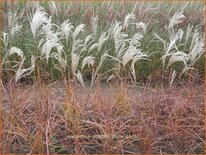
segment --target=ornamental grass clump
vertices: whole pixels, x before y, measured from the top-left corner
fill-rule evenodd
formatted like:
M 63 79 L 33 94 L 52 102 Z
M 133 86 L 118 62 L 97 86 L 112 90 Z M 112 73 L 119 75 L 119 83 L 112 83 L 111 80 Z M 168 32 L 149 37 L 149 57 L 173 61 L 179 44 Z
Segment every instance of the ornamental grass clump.
M 188 9 L 194 3 L 189 3 L 182 5 L 171 7 L 170 11 L 163 15 L 160 8 L 169 7 L 168 5 L 161 3 L 148 4 L 136 2 L 134 6 L 111 3 L 111 7 L 108 3 L 99 3 L 96 5 L 91 4 L 83 5 L 79 4 L 63 5 L 68 3 L 59 3 L 51 1 L 47 3 L 33 2 L 21 3 L 21 5 L 16 4 L 12 7 L 16 8 L 17 12 L 13 13 L 10 3 L 5 4 L 10 11 L 4 13 L 4 22 L 6 26 L 3 29 L 3 34 L 1 39 L 3 42 L 3 73 L 13 76 L 15 72 L 23 75 L 23 72 L 29 71 L 24 77 L 36 76 L 49 78 L 48 76 L 55 78 L 71 79 L 85 86 L 85 80 L 90 80 L 91 87 L 96 80 L 105 81 L 109 81 L 117 79 L 125 78 L 132 82 L 136 85 L 140 80 L 145 80 L 155 72 L 161 73 L 167 76 L 171 72 L 175 71 L 178 76 L 186 75 L 192 70 L 202 72 L 202 67 L 198 67 L 203 60 L 204 46 L 204 33 L 202 32 L 204 23 L 199 19 L 190 19 Z M 13 47 L 17 47 L 23 51 L 24 55 L 24 60 L 21 55 L 15 54 L 9 55 L 9 50 Z M 28 68 L 28 70 L 18 70 L 17 66 L 19 65 L 21 60 L 21 69 Z M 108 13 L 103 14 L 101 9 L 106 9 Z M 202 14 L 202 9 L 194 14 Z M 31 62 L 35 57 L 35 67 Z M 78 11 L 80 18 L 75 17 Z M 115 9 L 120 9 L 120 13 Z M 157 18 L 162 18 L 161 22 Z M 17 81 L 22 78 L 16 78 Z M 166 80 L 170 81 L 170 77 Z M 12 70 L 9 72 L 5 71 Z

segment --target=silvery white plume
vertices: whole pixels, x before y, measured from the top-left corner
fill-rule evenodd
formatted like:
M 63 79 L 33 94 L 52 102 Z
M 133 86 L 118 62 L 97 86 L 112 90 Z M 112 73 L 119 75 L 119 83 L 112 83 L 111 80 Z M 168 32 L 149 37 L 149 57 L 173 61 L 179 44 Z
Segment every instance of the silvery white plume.
M 185 19 L 184 13 L 183 15 L 183 11 L 177 11 L 172 17 L 170 20 L 168 28 L 173 28 L 173 27 L 181 22 L 184 17 Z
M 9 38 L 8 33 L 3 32 L 3 38 L 0 39 L 3 41 L 5 47 L 7 47 L 9 43 Z
M 87 36 L 84 42 L 84 44 L 83 49 L 86 50 L 86 48 L 92 44 L 94 40 L 93 34 L 91 34 Z
M 133 60 L 133 59 L 136 54 L 134 51 L 129 51 L 127 50 L 123 56 L 122 61 L 123 67 L 125 67 L 127 63 L 131 60 Z
M 166 58 L 171 55 L 171 54 L 176 52 L 177 51 L 178 51 L 177 45 L 176 45 L 178 40 L 181 40 L 183 36 L 183 32 L 184 33 L 182 29 L 179 29 L 177 33 L 172 37 L 170 37 L 170 42 L 168 43 L 164 42 L 164 40 L 159 37 L 159 38 L 164 44 L 164 52 L 165 52 L 161 59 L 163 62 L 163 69 L 165 65 Z
M 141 45 L 140 41 L 143 37 L 143 35 L 139 33 L 135 33 L 130 42 L 130 46 L 140 47 L 139 46 Z
M 75 40 L 72 45 L 71 58 L 71 69 L 74 76 L 76 73 L 77 68 L 80 58 L 80 54 L 82 53 L 77 51 L 83 46 L 82 41 L 78 40 Z
M 77 52 L 80 48 L 84 46 L 82 42 L 84 40 L 75 40 L 72 45 L 72 49 L 71 53 L 73 53 Z
M 59 41 L 60 40 L 59 35 L 60 37 L 60 32 L 58 31 L 59 26 L 53 23 L 52 24 L 51 18 L 51 16 L 46 23 L 42 26 L 42 29 L 41 34 L 44 34 L 46 39 L 48 40 L 52 39 L 50 40 L 54 40 Z M 56 27 L 57 30 L 55 31 L 54 31 Z
M 109 37 L 110 36 L 106 36 L 106 32 L 103 32 L 100 37 L 99 39 L 98 46 L 98 50 L 99 52 L 102 47 L 104 43 Z
M 93 50 L 97 48 L 98 48 L 98 43 L 93 43 L 95 44 L 92 44 L 88 52 L 89 53 Z
M 134 24 L 135 19 L 135 15 L 133 14 L 130 14 L 126 15 L 124 22 L 124 27 L 128 27 L 130 24 Z
M 21 32 L 20 31 L 22 27 L 23 26 L 20 26 L 17 24 L 13 26 L 11 30 L 11 36 L 14 36 L 17 32 Z
M 84 88 L 85 86 L 84 81 L 82 75 L 80 71 L 78 70 L 76 74 L 75 74 L 77 78 L 77 79 Z
M 135 55 L 131 64 L 131 71 L 135 84 L 136 82 L 136 75 L 135 68 L 135 64 L 138 60 L 142 60 L 145 59 L 149 60 L 147 57 L 149 56 L 145 54 L 144 55 L 141 51 L 139 54 Z
M 191 65 L 194 65 L 197 60 L 201 57 L 204 52 L 204 44 L 205 46 L 204 34 L 203 36 L 199 35 L 193 35 L 194 38 L 195 36 L 194 41 L 194 42 L 191 47 L 191 51 L 190 49 L 188 56 L 189 54 L 189 58 L 191 62 Z
M 127 41 L 126 37 L 128 37 L 128 35 L 122 32 L 121 32 L 123 28 L 124 27 L 120 25 L 120 22 L 115 22 L 113 27 L 114 27 L 112 32 L 113 34 L 115 45 L 115 53 L 117 54 L 119 50 L 119 49 L 123 43 Z
M 35 65 L 36 57 L 32 55 L 31 60 L 31 65 L 32 63 L 31 67 L 24 69 L 22 69 L 23 64 L 25 60 L 25 58 L 23 59 L 16 73 L 15 79 L 15 83 L 16 82 L 22 78 L 26 76 L 31 74 L 33 71 L 35 67 Z
M 133 77 L 135 84 L 136 82 L 136 77 L 135 68 L 135 64 L 138 60 L 145 59 L 148 57 L 147 55 L 142 53 L 140 49 L 136 49 L 134 46 L 130 46 L 128 50 L 127 50 L 123 56 L 122 61 L 123 67 L 124 67 L 129 63 L 127 62 L 131 61 L 131 67 L 130 65 L 131 69 L 132 77 Z
M 98 43 L 96 43 L 92 44 L 92 45 L 89 50 L 88 53 L 91 53 L 89 52 L 97 48 L 98 50 L 99 51 L 100 51 L 102 47 L 105 42 L 109 37 L 110 36 L 106 36 L 106 32 L 103 32 L 99 38 Z
M 59 63 L 65 72 L 67 66 L 67 62 L 66 59 L 63 58 L 60 53 L 55 53 L 55 52 L 51 54 L 51 57 L 57 60 L 58 60 Z M 59 70 L 61 70 L 60 68 Z M 57 69 L 58 69 L 58 68 L 57 67 Z
M 84 43 L 84 47 L 88 44 L 90 44 L 89 41 L 94 39 L 93 34 L 91 34 L 87 36 Z
M 66 42 L 68 42 L 68 38 L 71 33 L 72 35 L 72 31 L 74 27 L 75 26 L 71 26 L 73 25 L 68 21 L 70 20 L 67 20 L 63 22 L 60 27 L 61 27 L 61 31 L 63 36 L 66 38 Z
M 79 62 L 80 56 L 79 55 L 75 53 L 71 53 L 71 69 L 74 76 L 76 73 L 77 67 Z
M 73 40 L 75 40 L 78 34 L 82 31 L 84 31 L 85 24 L 81 24 L 77 26 L 72 34 Z
M 49 40 L 48 40 L 43 44 L 41 52 L 42 53 L 41 56 L 43 56 L 45 54 L 47 62 L 47 64 L 50 56 L 50 54 L 52 49 L 55 48 L 57 48 L 62 45 L 58 42 L 57 41 L 56 39 L 51 39 Z
M 136 49 L 134 46 L 130 46 L 129 48 L 125 53 L 122 58 L 122 63 L 124 68 L 125 67 L 127 63 L 131 60 L 135 60 L 135 63 L 137 60 L 144 59 L 146 56 L 147 58 L 147 55 L 142 53 L 140 49 Z
M 176 43 L 177 41 L 182 39 L 184 32 L 182 29 L 179 29 L 178 31 L 174 36 L 170 37 L 170 42 L 166 51 L 166 53 L 169 53 L 170 50 L 174 48 L 176 48 Z
M 39 26 L 41 26 L 45 23 L 49 22 L 48 21 L 47 13 L 45 12 L 44 11 L 42 7 L 38 7 L 33 15 L 30 15 L 29 19 L 32 33 L 35 38 L 37 30 L 41 27 Z
M 146 33 L 147 25 L 146 27 L 145 23 L 141 22 L 137 23 L 136 22 L 136 27 L 139 28 L 141 28 L 142 29 L 144 33 Z M 148 24 L 148 23 L 147 22 L 147 24 Z
M 22 50 L 20 48 L 16 47 L 12 47 L 9 51 L 9 55 L 11 55 L 16 54 L 21 57 L 22 61 L 24 58 L 24 54 Z
M 124 53 L 128 48 L 127 46 L 126 48 L 126 43 L 125 42 L 122 44 L 121 45 L 116 56 L 119 60 L 120 59 Z
M 178 62 L 183 62 L 184 64 L 184 66 L 186 66 L 189 59 L 188 55 L 185 53 L 181 51 L 179 51 L 174 53 L 173 53 L 169 59 L 168 66 L 167 64 L 167 68 L 166 71 L 173 63 Z
M 85 66 L 86 64 L 87 66 L 87 64 L 92 66 L 93 67 L 94 67 L 94 63 L 95 61 L 94 60 L 95 58 L 91 56 L 88 56 L 84 58 L 82 62 L 82 66 L 81 69 L 83 70 Z

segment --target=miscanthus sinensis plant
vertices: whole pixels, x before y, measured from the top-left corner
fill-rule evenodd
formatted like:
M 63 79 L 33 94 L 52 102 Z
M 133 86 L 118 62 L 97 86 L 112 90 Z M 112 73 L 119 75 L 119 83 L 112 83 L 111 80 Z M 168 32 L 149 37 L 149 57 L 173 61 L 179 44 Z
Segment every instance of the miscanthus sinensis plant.
M 2 39 L 4 47 L 3 60 L 4 69 L 16 72 L 15 79 L 16 82 L 22 78 L 32 74 L 35 68 L 41 68 L 42 64 L 50 69 L 54 69 L 59 70 L 63 77 L 79 81 L 81 85 L 85 86 L 84 82 L 86 74 L 90 71 L 91 79 L 91 86 L 100 78 L 104 77 L 108 81 L 114 78 L 120 77 L 126 74 L 134 83 L 137 83 L 137 65 L 141 63 L 150 61 L 152 52 L 148 52 L 141 44 L 148 32 L 148 28 L 153 21 L 145 22 L 140 20 L 134 12 L 138 5 L 136 4 L 132 10 L 125 15 L 123 19 L 119 19 L 114 16 L 112 20 L 102 29 L 101 19 L 95 12 L 90 18 L 90 24 L 82 23 L 74 24 L 68 15 L 64 12 L 68 12 L 69 8 L 64 7 L 59 3 L 50 1 L 48 4 L 48 8 L 44 7 L 38 2 L 27 2 L 23 9 L 17 13 L 8 12 L 6 17 L 7 21 L 7 28 L 3 32 Z M 160 52 L 161 54 L 162 68 L 167 72 L 169 69 L 174 70 L 170 82 L 171 86 L 177 73 L 174 66 L 180 61 L 183 65 L 180 75 L 194 68 L 195 63 L 200 59 L 204 52 L 204 36 L 200 26 L 190 23 L 185 30 L 180 25 L 186 18 L 184 11 L 186 5 L 169 16 L 164 28 L 166 33 L 165 37 L 160 35 L 158 31 L 152 31 L 155 37 L 158 41 L 158 46 L 164 45 Z M 30 42 L 23 45 L 14 44 L 12 41 L 15 36 L 19 36 L 23 37 L 24 29 L 28 29 L 27 34 L 30 34 L 30 38 L 27 38 Z M 150 6 L 146 9 L 145 14 L 154 9 Z M 106 71 L 103 72 L 105 66 L 108 66 Z M 151 38 L 148 43 L 153 41 Z M 61 16 L 62 12 L 65 15 Z M 145 12 L 143 10 L 139 12 Z
M 180 76 L 189 70 L 194 69 L 195 62 L 200 59 L 204 52 L 204 33 L 200 31 L 200 29 L 198 26 L 194 27 L 194 26 L 190 24 L 188 25 L 186 30 L 185 31 L 181 28 L 179 26 L 180 23 L 186 18 L 183 13 L 183 10 L 178 10 L 180 11 L 175 12 L 171 18 L 169 20 L 169 24 L 165 26 L 165 27 L 167 31 L 167 35 L 170 37 L 167 40 L 162 38 L 156 33 L 154 33 L 155 38 L 157 38 L 163 45 L 163 49 L 162 51 L 163 55 L 161 59 L 162 61 L 162 66 L 165 71 L 166 71 L 170 68 L 172 68 L 172 65 L 180 61 L 183 65 L 182 72 L 181 70 Z M 172 78 L 169 84 L 172 84 L 176 75 L 175 69 L 174 71 L 173 69 Z M 189 45 L 189 49 L 185 48 Z

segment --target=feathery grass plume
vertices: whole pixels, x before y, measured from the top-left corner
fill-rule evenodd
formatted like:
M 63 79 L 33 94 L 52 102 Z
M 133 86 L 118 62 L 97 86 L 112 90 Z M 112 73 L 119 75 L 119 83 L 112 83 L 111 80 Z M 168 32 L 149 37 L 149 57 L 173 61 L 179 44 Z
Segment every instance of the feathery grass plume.
M 124 68 L 130 60 L 134 60 L 133 59 L 136 54 L 136 50 L 135 52 L 136 48 L 135 47 L 130 47 L 125 53 L 122 58 L 122 63 Z M 131 49 L 133 48 L 134 50 Z
M 17 23 L 16 25 L 12 27 L 11 32 L 11 36 L 13 37 L 16 33 L 21 31 L 22 26 L 19 26 Z
M 84 46 L 82 42 L 84 40 L 76 40 L 74 41 L 73 41 L 72 45 L 72 49 L 71 53 L 74 53 L 80 50 L 80 48 Z
M 146 31 L 148 23 L 147 22 L 147 26 L 145 23 L 141 22 L 137 23 L 136 24 L 137 29 L 141 28 L 142 29 L 144 34 L 146 33 Z
M 114 38 L 115 48 L 115 53 L 118 54 L 119 49 L 123 43 L 127 41 L 127 39 L 125 39 L 129 36 L 123 32 L 121 32 L 123 28 L 124 27 L 120 25 L 120 22 L 115 22 L 112 27 L 113 28 L 112 33 Z
M 98 46 L 98 51 L 100 51 L 102 47 L 105 42 L 109 37 L 110 36 L 106 36 L 106 32 L 103 32 L 100 37 L 99 39 Z
M 78 64 L 79 63 L 80 57 L 81 52 L 77 52 L 79 51 L 82 46 L 83 48 L 83 44 L 82 41 L 84 40 L 74 40 L 73 44 L 72 44 L 71 59 L 71 65 L 72 75 L 75 76 Z
M 16 47 L 12 47 L 9 51 L 9 55 L 12 56 L 10 55 L 16 54 L 21 57 L 22 61 L 24 58 L 24 54 L 22 50 L 20 48 Z
M 58 60 L 58 62 L 64 71 L 66 70 L 67 64 L 67 60 L 66 55 L 63 49 L 63 47 L 64 46 L 61 45 L 57 46 L 57 53 L 55 52 L 52 53 L 51 56 L 53 58 L 57 60 Z M 55 68 L 59 70 L 62 71 L 62 70 L 57 67 Z M 62 55 L 63 53 L 65 58 L 62 57 Z
M 31 67 L 24 69 L 22 69 L 23 64 L 26 58 L 24 58 L 21 62 L 19 67 L 16 72 L 15 82 L 17 82 L 22 78 L 26 76 L 31 74 L 33 71 L 35 67 L 35 63 L 36 57 L 35 58 L 32 54 L 31 61 Z
M 184 66 L 186 66 L 189 59 L 188 55 L 185 53 L 181 51 L 177 51 L 179 52 L 172 53 L 170 58 L 169 59 L 169 60 L 166 70 L 174 63 L 177 62 L 183 62 L 184 64 Z
M 178 51 L 177 45 L 176 45 L 178 40 L 181 40 L 183 36 L 184 31 L 181 29 L 179 29 L 177 33 L 173 36 L 170 36 L 170 42 L 168 42 L 160 37 L 155 33 L 154 32 L 154 36 L 162 42 L 164 46 L 164 51 L 163 49 L 164 54 L 161 58 L 160 60 L 162 60 L 163 64 L 163 68 L 164 68 L 167 57 L 171 55 L 171 53 L 175 53 L 175 51 Z
M 98 43 L 95 43 L 91 45 L 88 52 L 89 53 L 93 50 L 97 48 L 98 48 Z
M 130 46 L 125 53 L 122 58 L 122 63 L 124 68 L 129 62 L 130 61 L 132 61 L 130 66 L 131 68 L 132 77 L 133 77 L 135 84 L 136 82 L 136 77 L 135 68 L 135 64 L 138 60 L 147 59 L 148 55 L 141 52 L 141 50 L 133 46 Z
M 64 70 L 65 72 L 67 65 L 67 60 L 63 58 L 60 54 L 56 53 L 52 53 L 50 57 L 54 58 L 54 59 L 58 60 L 58 64 L 59 63 L 61 67 L 62 68 L 61 70 L 59 67 L 55 66 L 55 68 L 61 71 L 62 71 L 62 69 Z
M 82 41 L 84 40 L 75 40 L 72 45 L 71 58 L 71 67 L 73 75 L 75 75 L 77 67 L 79 62 L 80 56 L 82 50 L 79 49 L 82 47 L 83 47 Z
M 124 22 L 124 27 L 128 27 L 130 24 L 134 24 L 135 20 L 135 15 L 133 14 L 130 14 L 126 15 Z
M 94 68 L 95 58 L 96 57 L 88 56 L 84 58 L 82 62 L 82 66 L 81 69 L 82 71 L 87 64 L 91 66 L 93 67 L 91 68 Z
M 85 24 L 81 24 L 77 26 L 73 32 L 72 35 L 73 40 L 75 40 L 79 33 L 83 31 L 84 31 Z
M 45 40 L 47 41 L 43 44 L 41 52 L 41 58 L 45 53 L 45 55 L 47 62 L 47 64 L 50 56 L 50 54 L 52 49 L 55 48 L 57 48 L 62 45 L 55 39 L 48 39 L 50 40 Z
M 45 41 L 45 38 L 41 38 L 38 44 L 37 49 L 40 49 L 43 45 Z
M 94 39 L 93 34 L 88 35 L 86 38 L 85 38 L 83 47 L 81 51 L 81 52 L 86 51 L 89 46 L 94 42 Z M 92 49 L 87 51 L 89 52 L 88 53 L 92 50 L 94 50 Z M 96 49 L 96 44 L 95 47 Z M 93 43 L 93 45 L 94 45 L 94 44 Z M 91 48 L 91 47 L 90 46 L 90 48 Z
M 71 53 L 71 69 L 74 76 L 76 73 L 77 67 L 79 62 L 80 56 L 76 53 Z
M 126 45 L 125 41 L 122 45 L 121 43 L 121 45 L 116 56 L 117 59 L 120 59 L 122 57 L 124 53 L 128 48 Z
M 141 43 L 140 42 L 143 37 L 143 35 L 139 33 L 135 33 L 133 37 L 131 38 L 130 42 L 130 46 L 139 47 L 140 47 Z
M 9 38 L 8 33 L 3 32 L 3 36 L 4 37 L 0 38 L 3 42 L 4 43 L 4 47 L 7 47 L 9 43 Z
M 91 34 L 89 35 L 85 38 L 84 47 L 85 47 L 89 45 L 93 42 L 94 37 L 93 37 L 93 34 Z M 91 40 L 91 41 L 90 40 Z M 90 42 L 89 41 L 90 41 Z
M 170 20 L 168 28 L 172 28 L 172 30 L 174 26 L 179 24 L 180 22 L 181 24 L 182 19 L 185 18 L 185 17 L 182 10 L 180 11 L 175 12 L 175 13 Z
M 103 32 L 100 37 L 98 41 L 98 43 L 95 43 L 90 47 L 89 52 L 95 49 L 96 47 L 98 49 L 98 53 L 100 51 L 102 47 L 105 42 L 109 37 L 110 36 L 106 36 L 106 33 L 108 32 Z
M 70 35 L 70 33 L 71 35 L 74 27 L 75 26 L 71 26 L 73 25 L 68 21 L 70 20 L 67 20 L 63 22 L 60 27 L 61 29 L 62 36 L 66 38 L 66 42 L 68 43 L 68 38 Z
M 176 76 L 176 72 L 175 69 L 172 73 L 172 74 L 170 82 L 170 88 L 172 86 Z
M 43 24 L 48 22 L 48 19 L 47 14 L 42 7 L 39 6 L 36 10 L 34 14 L 32 15 L 31 13 L 29 17 L 28 17 L 30 24 L 32 33 L 35 38 L 37 31 Z
M 77 78 L 77 79 L 84 88 L 85 86 L 84 81 L 82 75 L 80 71 L 78 70 L 76 74 L 75 74 Z
M 40 34 L 44 34 L 47 41 L 48 40 L 52 39 L 58 41 L 60 40 L 59 36 L 62 34 L 59 32 L 59 26 L 53 23 L 52 23 L 51 19 L 51 15 L 50 18 L 48 20 L 42 27 Z M 58 30 L 54 31 L 56 27 L 56 29 Z
M 188 54 L 189 56 L 191 66 L 193 66 L 197 60 L 201 57 L 204 52 L 205 38 L 203 33 L 202 37 L 201 34 L 194 34 L 193 36 L 193 40 L 194 40 L 191 44 L 191 48 Z
M 96 16 L 97 17 L 92 17 L 91 20 L 92 32 L 95 38 L 97 34 L 98 21 L 98 17 Z
M 142 53 L 141 51 L 142 50 L 138 48 L 142 45 L 141 44 L 140 42 L 143 37 L 143 34 L 142 34 L 138 32 L 137 33 L 136 32 L 130 40 L 129 38 L 129 46 L 122 58 L 123 67 L 125 67 L 127 63 L 131 60 L 133 60 L 134 64 L 137 60 L 144 58 L 146 56 L 147 58 L 147 55 Z
M 177 51 L 177 49 L 176 43 L 179 39 L 181 42 L 184 32 L 182 29 L 179 29 L 177 33 L 173 36 L 170 36 L 170 42 L 166 51 L 166 53 L 169 53 L 174 47 Z
M 140 52 L 141 54 L 141 50 L 140 49 L 136 49 L 136 47 L 140 47 L 141 44 L 140 41 L 143 37 L 143 36 L 144 35 L 139 32 L 135 33 L 133 37 L 130 39 L 126 37 L 128 37 L 126 33 L 121 32 L 123 28 L 118 21 L 114 25 L 113 31 L 114 37 L 116 55 L 116 58 L 120 60 L 122 57 L 122 63 L 123 67 L 125 67 L 127 63 L 131 60 L 132 61 L 131 66 L 132 71 L 132 75 L 136 82 L 136 78 L 134 66 L 135 63 L 139 58 L 140 55 L 138 53 Z M 143 27 L 143 31 L 146 31 L 146 25 L 145 28 L 143 23 L 140 23 L 139 26 L 142 27 Z M 116 68 L 117 68 L 118 71 L 120 71 L 120 63 L 118 63 Z M 126 46 L 126 42 L 130 43 L 129 44 L 129 47 Z M 144 56 L 147 56 L 143 54 L 142 57 L 143 55 L 142 60 Z M 139 56 L 137 56 L 138 54 Z

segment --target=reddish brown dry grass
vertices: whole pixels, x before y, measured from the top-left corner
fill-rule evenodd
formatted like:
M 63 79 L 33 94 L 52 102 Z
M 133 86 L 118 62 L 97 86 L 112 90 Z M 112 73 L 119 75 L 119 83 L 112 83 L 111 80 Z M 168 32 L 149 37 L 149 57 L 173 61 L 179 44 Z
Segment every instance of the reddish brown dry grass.
M 94 87 L 90 89 L 84 89 L 71 82 L 66 85 L 57 82 L 49 85 L 39 84 L 35 84 L 31 86 L 19 86 L 10 84 L 4 89 L 3 100 L 3 153 L 148 153 L 204 153 L 204 88 L 200 85 L 175 86 L 168 88 L 159 87 L 157 88 L 151 88 L 143 87 L 139 88 L 130 86 L 122 83 L 114 84 L 98 84 Z

